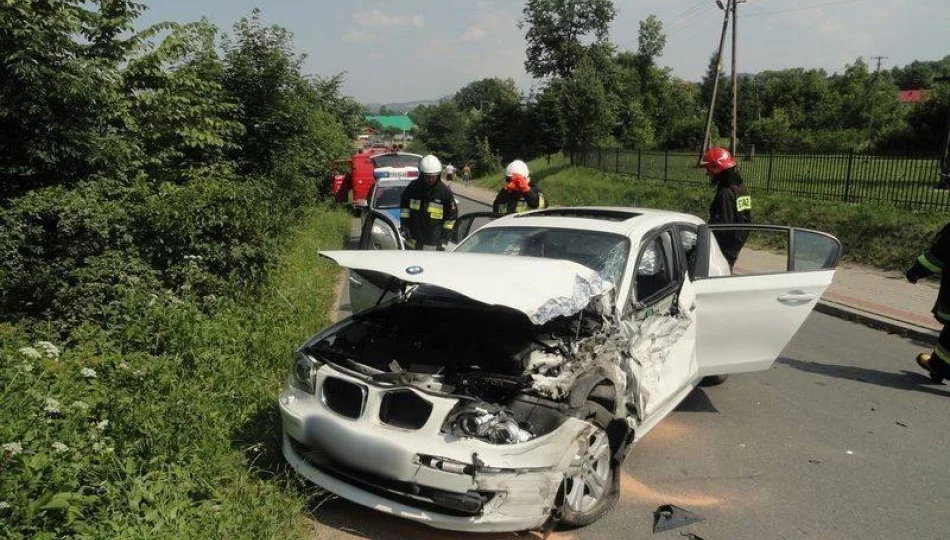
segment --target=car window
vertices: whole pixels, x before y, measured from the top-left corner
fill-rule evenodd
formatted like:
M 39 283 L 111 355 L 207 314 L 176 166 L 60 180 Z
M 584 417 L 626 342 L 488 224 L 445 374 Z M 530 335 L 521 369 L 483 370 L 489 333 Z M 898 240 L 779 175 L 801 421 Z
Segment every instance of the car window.
M 399 208 L 401 196 L 407 184 L 397 184 L 377 185 L 374 206 L 375 208 L 382 209 Z
M 675 283 L 675 275 L 673 269 L 673 245 L 670 231 L 664 231 L 646 243 L 643 247 L 638 258 L 637 267 L 635 275 L 635 291 L 637 302 L 649 302 L 658 294 Z
M 685 225 L 679 225 L 677 230 L 678 238 L 684 254 L 690 278 L 694 276 L 696 260 L 698 235 L 696 227 Z
M 535 227 L 492 227 L 478 230 L 454 250 L 458 252 L 465 252 L 528 256 L 568 260 L 581 264 L 598 272 L 602 278 L 618 286 L 629 251 L 629 241 L 623 236 L 595 231 L 568 229 L 558 229 Z
M 398 168 L 409 167 L 418 167 L 421 157 L 413 154 L 383 154 L 372 157 L 372 160 L 375 168 L 390 167 Z

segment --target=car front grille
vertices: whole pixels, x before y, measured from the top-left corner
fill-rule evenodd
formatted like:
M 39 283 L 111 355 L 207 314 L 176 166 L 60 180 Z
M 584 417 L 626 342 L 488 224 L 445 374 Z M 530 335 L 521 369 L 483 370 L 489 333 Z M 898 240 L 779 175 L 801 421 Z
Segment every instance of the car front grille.
M 342 416 L 353 419 L 358 419 L 362 414 L 366 403 L 367 393 L 367 388 L 363 385 L 334 377 L 327 377 L 322 384 L 321 393 L 323 403 L 331 410 Z
M 429 419 L 433 409 L 432 403 L 413 392 L 408 390 L 396 390 L 385 393 L 381 401 L 379 413 L 379 420 L 385 424 L 395 427 L 410 430 L 417 430 L 423 427 Z
M 468 517 L 480 515 L 485 505 L 495 496 L 494 492 L 469 491 L 465 493 L 456 493 L 388 478 L 375 474 L 350 468 L 340 463 L 318 448 L 310 447 L 288 436 L 293 450 L 311 465 L 323 473 L 381 497 L 417 508 L 453 516 Z

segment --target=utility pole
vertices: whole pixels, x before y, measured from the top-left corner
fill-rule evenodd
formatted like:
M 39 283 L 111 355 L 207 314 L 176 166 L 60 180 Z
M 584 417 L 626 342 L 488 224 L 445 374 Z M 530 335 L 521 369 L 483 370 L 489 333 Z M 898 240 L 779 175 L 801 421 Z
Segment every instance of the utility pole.
M 875 96 L 874 92 L 879 75 L 882 60 L 889 58 L 885 56 L 876 56 L 871 58 L 872 60 L 876 60 L 876 67 L 873 79 L 869 89 L 870 100 L 869 109 L 870 109 L 867 138 L 869 144 L 871 141 L 872 131 L 874 116 L 874 104 Z
M 722 53 L 728 27 L 730 9 L 733 0 L 726 0 L 730 3 L 724 6 L 720 0 L 716 0 L 717 6 L 724 11 L 724 16 L 722 30 L 717 54 L 713 86 L 707 118 L 707 120 L 703 143 L 697 164 L 702 161 L 702 156 L 709 147 L 711 135 L 711 130 L 713 119 L 718 88 L 719 76 L 722 60 Z
M 738 3 L 746 0 L 731 0 L 732 20 L 732 48 L 731 52 L 732 56 L 732 73 L 731 77 L 732 87 L 732 110 L 731 127 L 730 152 L 735 156 L 737 148 L 737 124 L 738 102 L 738 83 L 737 60 L 737 21 L 738 23 L 737 9 Z

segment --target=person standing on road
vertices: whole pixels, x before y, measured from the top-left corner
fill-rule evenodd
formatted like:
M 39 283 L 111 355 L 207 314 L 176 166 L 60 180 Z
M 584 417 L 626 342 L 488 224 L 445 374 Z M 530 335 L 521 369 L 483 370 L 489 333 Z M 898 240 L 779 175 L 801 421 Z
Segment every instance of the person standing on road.
M 471 162 L 466 162 L 462 170 L 462 180 L 463 184 L 467 185 L 472 179 L 472 175 Z
M 419 167 L 420 176 L 409 184 L 402 193 L 400 205 L 401 224 L 408 249 L 421 250 L 426 246 L 434 246 L 439 251 L 444 251 L 444 246 L 452 232 L 458 212 L 453 192 L 440 178 L 442 167 L 438 158 L 430 154 L 421 159 Z
M 529 170 L 527 164 L 520 160 L 514 160 L 505 169 L 505 184 L 498 193 L 493 204 L 493 212 L 501 214 L 520 213 L 531 209 L 546 208 L 548 204 L 542 192 L 530 184 Z
M 752 200 L 739 174 L 737 163 L 728 150 L 718 147 L 712 147 L 705 152 L 700 163 L 710 177 L 711 184 L 716 188 L 716 193 L 710 207 L 708 224 L 746 224 L 751 223 Z M 748 231 L 715 231 L 714 235 L 732 271 L 741 250 L 748 238 Z
M 449 164 L 444 168 L 445 172 L 446 180 L 450 182 L 454 180 L 456 169 L 450 161 Z
M 919 279 L 934 274 L 940 274 L 941 278 L 940 286 L 936 302 L 932 311 L 937 321 L 942 324 L 943 328 L 939 336 L 937 345 L 931 353 L 922 353 L 917 356 L 916 361 L 922 368 L 929 372 L 931 379 L 937 382 L 950 378 L 950 272 L 945 271 L 945 267 L 950 260 L 950 222 L 935 237 L 928 249 L 918 256 L 914 264 L 906 273 L 906 279 L 911 283 L 916 283 Z

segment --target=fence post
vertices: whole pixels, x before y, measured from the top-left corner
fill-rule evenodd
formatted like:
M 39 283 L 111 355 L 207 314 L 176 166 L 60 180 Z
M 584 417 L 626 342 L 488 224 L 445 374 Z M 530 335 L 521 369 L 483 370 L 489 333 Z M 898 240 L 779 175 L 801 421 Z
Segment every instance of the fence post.
M 664 172 L 663 179 L 665 182 L 668 178 L 668 171 L 669 155 L 669 151 L 670 150 L 666 149 L 664 155 Z
M 641 174 L 642 152 L 642 147 L 638 147 L 637 152 L 637 171 L 636 175 L 638 180 L 641 178 Z
M 767 169 L 766 189 L 766 193 L 771 193 L 770 187 L 772 179 L 772 175 L 773 155 L 772 151 L 770 149 L 769 153 Z
M 620 173 L 620 157 L 621 149 L 619 146 L 616 148 L 615 165 L 615 171 L 616 173 Z
M 854 149 L 849 150 L 847 168 L 845 180 L 844 202 L 850 202 L 850 188 L 852 173 L 852 168 L 854 156 Z

